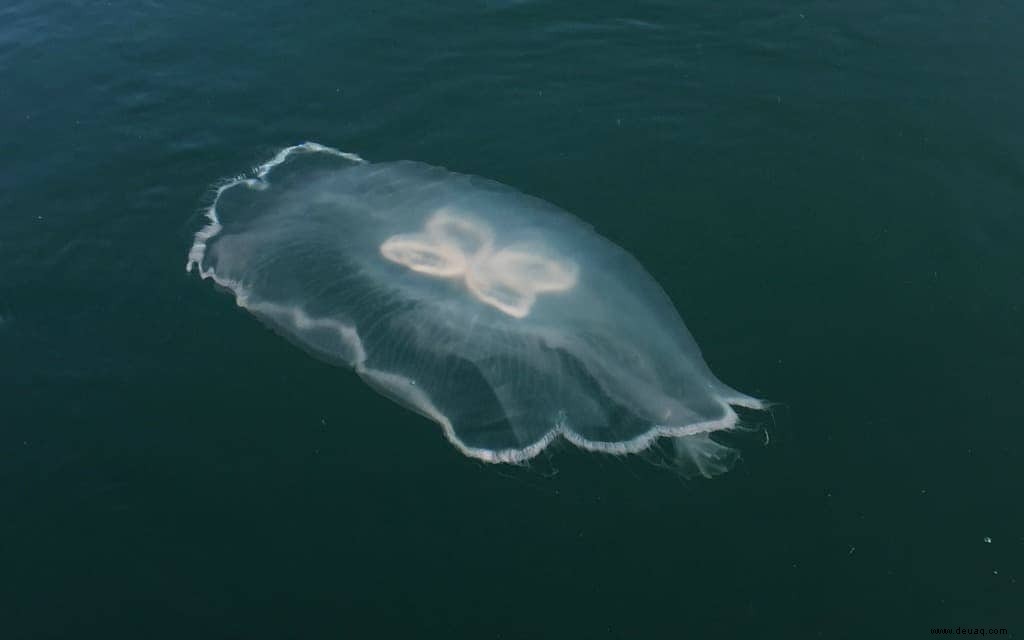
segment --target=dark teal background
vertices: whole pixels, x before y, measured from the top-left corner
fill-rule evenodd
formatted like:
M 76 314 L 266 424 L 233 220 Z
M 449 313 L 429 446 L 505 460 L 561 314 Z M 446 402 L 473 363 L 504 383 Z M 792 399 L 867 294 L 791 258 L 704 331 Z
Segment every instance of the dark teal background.
M 420 2 L 106 2 L 5 0 L 0 18 L 0 638 L 917 638 L 935 627 L 1003 627 L 1024 634 L 1024 510 L 1021 506 L 1024 409 L 1024 197 L 1024 8 L 1017 2 Z M 379 397 L 349 372 L 320 363 L 283 341 L 183 267 L 212 186 L 305 139 L 383 160 L 414 159 L 496 179 L 571 210 L 638 257 L 672 297 L 716 374 L 739 390 L 778 401 L 770 444 L 719 481 L 687 482 L 638 458 L 617 459 L 558 446 L 526 468 L 488 466 L 461 456 L 431 423 Z

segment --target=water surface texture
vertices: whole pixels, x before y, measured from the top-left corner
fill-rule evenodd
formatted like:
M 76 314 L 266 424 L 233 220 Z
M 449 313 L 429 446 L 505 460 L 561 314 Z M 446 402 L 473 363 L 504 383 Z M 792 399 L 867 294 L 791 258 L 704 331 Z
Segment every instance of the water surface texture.
M 551 2 L 353 3 L 67 2 L 8 0 L 0 8 L 0 632 L 6 638 L 148 638 L 415 637 L 492 638 L 926 637 L 932 628 L 1006 628 L 1010 638 L 1024 635 L 1024 459 L 1024 209 L 1024 8 L 1013 2 Z M 218 182 L 307 139 L 357 152 L 371 162 L 413 160 L 493 179 L 572 212 L 635 256 L 666 291 L 718 377 L 752 396 L 777 400 L 768 447 L 746 442 L 744 462 L 715 481 L 687 481 L 641 457 L 613 458 L 556 445 L 521 469 L 469 460 L 440 437 L 437 426 L 373 393 L 353 373 L 308 357 L 181 267 Z

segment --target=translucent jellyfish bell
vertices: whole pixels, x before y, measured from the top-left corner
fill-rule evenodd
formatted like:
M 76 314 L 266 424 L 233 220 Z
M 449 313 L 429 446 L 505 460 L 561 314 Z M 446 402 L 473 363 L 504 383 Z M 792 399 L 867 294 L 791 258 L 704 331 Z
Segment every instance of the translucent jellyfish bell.
M 186 265 L 234 293 L 239 304 L 315 355 L 349 366 L 380 392 L 439 423 L 450 441 L 466 454 L 490 462 L 519 462 L 535 456 L 559 436 L 584 449 L 620 454 L 643 451 L 661 437 L 671 443 L 682 471 L 710 476 L 724 471 L 739 457 L 735 450 L 709 437 L 712 432 L 737 428 L 735 406 L 763 409 L 764 403 L 725 386 L 708 369 L 697 346 L 665 293 L 632 256 L 559 208 L 495 182 L 413 162 L 370 164 L 356 156 L 310 142 L 283 150 L 252 175 L 222 185 L 208 213 L 211 222 L 197 234 Z

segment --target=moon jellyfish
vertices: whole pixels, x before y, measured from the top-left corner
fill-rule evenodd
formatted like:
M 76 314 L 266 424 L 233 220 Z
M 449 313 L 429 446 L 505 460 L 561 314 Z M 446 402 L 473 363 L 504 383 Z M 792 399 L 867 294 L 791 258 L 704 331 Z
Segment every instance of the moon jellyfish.
M 210 223 L 197 233 L 186 266 L 231 292 L 239 305 L 315 356 L 351 367 L 377 391 L 440 424 L 446 437 L 464 454 L 489 462 L 519 462 L 532 458 L 560 438 L 584 449 L 617 454 L 642 452 L 660 440 L 684 473 L 712 476 L 725 471 L 738 459 L 738 451 L 710 434 L 739 428 L 736 407 L 765 408 L 764 402 L 727 387 L 713 375 L 669 298 L 633 256 L 566 211 L 496 182 L 410 161 L 375 163 L 311 142 L 283 150 L 252 173 L 221 185 L 207 214 Z

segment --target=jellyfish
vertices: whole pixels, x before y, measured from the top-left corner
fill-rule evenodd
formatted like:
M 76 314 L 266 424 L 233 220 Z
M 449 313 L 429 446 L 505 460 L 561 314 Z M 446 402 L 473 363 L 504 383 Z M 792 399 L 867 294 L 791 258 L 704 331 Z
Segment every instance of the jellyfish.
M 494 181 L 412 161 L 371 163 L 354 154 L 310 142 L 286 148 L 251 173 L 222 183 L 207 213 L 209 223 L 196 234 L 186 267 L 232 293 L 237 304 L 313 355 L 350 368 L 378 392 L 438 423 L 447 439 L 465 455 L 489 462 L 519 463 L 533 458 L 559 438 L 585 450 L 621 455 L 646 451 L 657 443 L 667 444 L 677 467 L 688 475 L 714 476 L 727 470 L 740 457 L 735 446 L 714 435 L 743 428 L 736 408 L 765 409 L 766 402 L 734 390 L 715 378 L 669 297 L 633 256 L 596 232 L 591 226 L 552 204 Z

